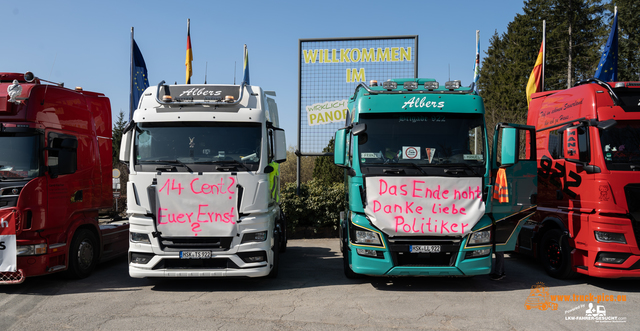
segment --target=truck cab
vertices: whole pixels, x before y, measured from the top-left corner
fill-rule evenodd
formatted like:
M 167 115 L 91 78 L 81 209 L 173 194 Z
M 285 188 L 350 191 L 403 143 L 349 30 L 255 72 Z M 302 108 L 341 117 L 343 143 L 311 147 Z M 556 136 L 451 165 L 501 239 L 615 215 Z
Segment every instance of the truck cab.
M 373 276 L 468 276 L 491 273 L 492 252 L 512 250 L 521 225 L 535 210 L 534 198 L 536 193 L 535 154 L 525 153 L 525 144 L 535 145 L 532 127 L 503 123 L 496 128 L 493 151 L 489 153 L 482 98 L 471 88 L 460 86 L 460 81 L 451 81 L 442 86 L 434 79 L 394 79 L 381 84 L 359 85 L 348 104 L 349 114 L 345 127 L 336 132 L 334 162 L 345 169 L 348 207 L 341 217 L 341 246 L 346 277 Z M 505 180 L 500 192 L 493 193 L 500 172 Z
M 100 217 L 99 210 L 112 208 L 113 197 L 111 187 L 112 160 L 111 111 L 109 99 L 99 93 L 64 88 L 61 84 L 47 84 L 29 72 L 25 74 L 0 72 L 0 244 L 0 283 L 20 283 L 27 277 L 67 270 L 68 274 L 77 278 L 87 277 L 99 261 L 110 259 L 126 252 L 129 223 Z
M 284 131 L 279 128 L 278 111 L 274 92 L 264 91 L 259 87 L 245 84 L 237 85 L 166 85 L 162 82 L 155 87 L 149 87 L 144 93 L 122 140 L 121 159 L 128 163 L 130 173 L 127 185 L 128 211 L 131 215 L 131 233 L 129 249 L 129 272 L 132 277 L 223 277 L 227 276 L 248 277 L 276 276 L 278 271 L 278 256 L 286 247 L 286 221 L 280 207 L 278 163 L 286 161 L 286 145 Z
M 579 83 L 567 90 L 547 91 L 534 94 L 529 108 L 528 124 L 536 127 L 539 184 L 538 211 L 523 227 L 518 244 L 518 251 L 538 257 L 547 273 L 558 278 L 569 278 L 579 274 L 608 278 L 640 277 L 640 154 L 640 82 L 604 82 L 594 78 Z

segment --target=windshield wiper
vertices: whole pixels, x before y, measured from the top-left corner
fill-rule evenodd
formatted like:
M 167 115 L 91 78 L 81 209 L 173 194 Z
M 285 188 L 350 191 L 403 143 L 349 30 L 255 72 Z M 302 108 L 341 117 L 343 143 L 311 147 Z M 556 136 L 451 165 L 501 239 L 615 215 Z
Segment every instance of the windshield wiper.
M 419 170 L 423 175 L 427 176 L 427 173 L 418 165 L 412 162 L 403 162 L 401 163 L 396 163 L 393 165 L 408 165 L 414 168 Z
M 214 161 L 208 161 L 194 162 L 197 164 L 221 164 L 218 168 L 218 169 L 229 170 L 236 168 L 238 167 L 236 166 L 241 166 L 247 170 L 247 171 L 251 171 L 251 170 L 247 165 L 236 160 L 218 160 Z
M 178 164 L 188 169 L 188 171 L 193 172 L 193 171 L 188 165 L 181 161 L 177 159 L 173 159 L 175 160 L 147 160 L 139 162 L 141 163 L 169 163 Z M 167 167 L 176 167 L 174 166 L 168 166 L 166 167 L 157 167 L 156 170 L 167 169 Z
M 474 168 L 469 165 L 465 163 L 456 163 L 454 164 L 447 164 L 447 166 L 455 166 L 453 167 L 461 166 L 466 168 L 470 170 L 476 176 L 481 176 L 479 175 L 478 175 Z M 444 169 L 445 174 L 446 173 L 453 173 L 464 172 L 464 169 L 453 169 L 448 168 Z

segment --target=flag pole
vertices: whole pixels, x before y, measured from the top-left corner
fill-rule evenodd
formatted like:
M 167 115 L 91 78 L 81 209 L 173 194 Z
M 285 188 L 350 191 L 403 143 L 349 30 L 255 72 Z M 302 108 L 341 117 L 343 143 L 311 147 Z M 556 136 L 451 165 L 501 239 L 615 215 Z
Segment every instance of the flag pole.
M 546 57 L 546 20 L 543 20 L 543 39 L 542 43 L 543 51 L 542 65 L 541 76 L 541 91 L 545 91 L 544 84 L 544 77 Z
M 131 121 L 133 116 L 133 110 L 134 112 L 133 105 L 133 79 L 134 75 L 133 71 L 134 71 L 133 65 L 134 47 L 134 27 L 131 27 L 131 31 L 130 62 L 130 102 L 129 117 L 129 121 Z

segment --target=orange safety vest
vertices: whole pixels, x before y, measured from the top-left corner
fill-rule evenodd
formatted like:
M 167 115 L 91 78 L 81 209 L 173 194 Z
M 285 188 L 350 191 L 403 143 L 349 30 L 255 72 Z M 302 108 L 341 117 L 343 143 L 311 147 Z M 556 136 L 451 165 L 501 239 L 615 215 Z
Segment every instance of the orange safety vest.
M 504 168 L 500 168 L 498 171 L 496 181 L 494 187 L 493 194 L 493 198 L 498 200 L 499 203 L 509 203 L 508 191 L 508 187 L 506 175 L 506 172 Z

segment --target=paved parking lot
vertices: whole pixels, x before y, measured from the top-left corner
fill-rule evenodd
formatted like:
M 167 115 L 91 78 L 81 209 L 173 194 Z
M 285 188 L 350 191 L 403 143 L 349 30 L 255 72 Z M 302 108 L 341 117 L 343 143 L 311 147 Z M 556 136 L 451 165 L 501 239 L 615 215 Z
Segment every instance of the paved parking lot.
M 94 330 L 319 330 L 405 330 L 422 329 L 445 330 L 558 330 L 636 329 L 639 321 L 640 280 L 611 280 L 583 277 L 569 281 L 561 281 L 548 277 L 533 259 L 507 255 L 506 262 L 507 277 L 501 281 L 491 281 L 487 275 L 468 278 L 367 278 L 360 280 L 348 280 L 343 275 L 338 239 L 289 240 L 289 249 L 281 257 L 280 276 L 276 279 L 134 279 L 129 277 L 125 257 L 103 264 L 87 279 L 72 281 L 57 275 L 29 279 L 18 286 L 0 286 L 0 330 L 52 330 L 71 329 Z M 606 316 L 593 316 L 587 311 L 592 303 L 593 313 Z M 525 303 L 539 305 L 527 311 Z

